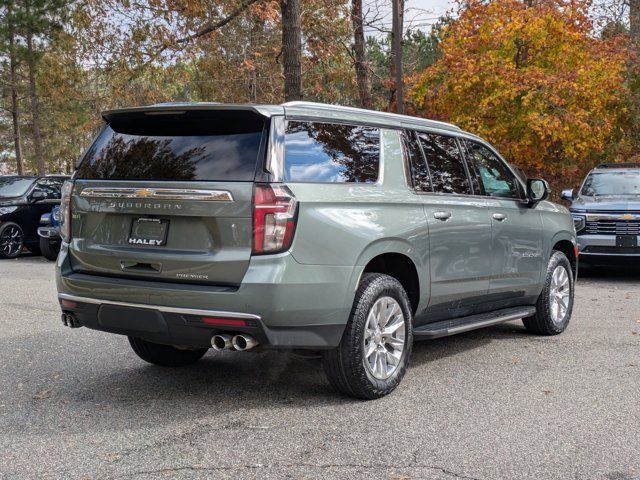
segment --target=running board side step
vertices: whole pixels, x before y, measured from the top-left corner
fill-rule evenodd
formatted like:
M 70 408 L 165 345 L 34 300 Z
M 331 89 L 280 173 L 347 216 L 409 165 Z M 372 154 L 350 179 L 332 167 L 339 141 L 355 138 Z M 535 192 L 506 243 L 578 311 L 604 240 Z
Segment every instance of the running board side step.
M 532 315 L 536 312 L 536 308 L 532 306 L 527 307 L 516 307 L 454 319 L 440 321 L 420 326 L 414 329 L 413 333 L 414 337 L 429 339 L 444 337 L 510 321 L 528 317 Z

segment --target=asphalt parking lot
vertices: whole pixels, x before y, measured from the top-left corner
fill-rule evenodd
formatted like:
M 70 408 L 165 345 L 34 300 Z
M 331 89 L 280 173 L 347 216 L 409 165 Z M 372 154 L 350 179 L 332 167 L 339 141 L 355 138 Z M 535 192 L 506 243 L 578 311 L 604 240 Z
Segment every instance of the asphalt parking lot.
M 83 329 L 72 330 L 61 326 L 53 276 L 53 264 L 39 257 L 25 257 L 11 261 L 0 261 L 0 478 L 150 479 L 167 478 L 271 478 L 492 479 L 591 479 L 624 480 L 640 478 L 640 269 L 592 276 L 579 280 L 573 319 L 566 333 L 555 338 L 529 336 L 518 322 L 416 345 L 412 365 L 399 389 L 389 397 L 373 402 L 356 401 L 334 395 L 324 378 L 319 361 L 276 352 L 207 354 L 200 363 L 182 370 L 164 369 L 145 364 L 131 351 L 126 338 Z

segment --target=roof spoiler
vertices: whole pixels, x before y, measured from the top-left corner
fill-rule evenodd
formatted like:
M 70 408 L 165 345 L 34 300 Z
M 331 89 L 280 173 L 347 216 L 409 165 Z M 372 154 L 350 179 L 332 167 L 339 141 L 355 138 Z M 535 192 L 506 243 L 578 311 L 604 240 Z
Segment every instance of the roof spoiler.
M 156 104 L 147 106 L 108 110 L 102 113 L 103 119 L 108 123 L 116 117 L 122 117 L 128 115 L 159 115 L 177 115 L 184 114 L 188 111 L 242 111 L 251 112 L 267 118 L 275 114 L 284 114 L 282 107 L 267 106 L 248 104 L 229 104 L 202 102 L 200 103 L 174 103 Z M 280 111 L 275 111 L 279 108 Z

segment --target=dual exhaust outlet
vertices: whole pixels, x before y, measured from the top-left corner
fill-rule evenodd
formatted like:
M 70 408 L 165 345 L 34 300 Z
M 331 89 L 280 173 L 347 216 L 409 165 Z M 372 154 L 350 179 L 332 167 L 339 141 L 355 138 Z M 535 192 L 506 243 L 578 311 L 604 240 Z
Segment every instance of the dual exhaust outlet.
M 212 336 L 211 345 L 214 350 L 219 351 L 232 349 L 238 351 L 243 351 L 250 350 L 259 344 L 252 336 L 245 334 L 238 334 L 233 336 L 226 334 L 220 334 Z

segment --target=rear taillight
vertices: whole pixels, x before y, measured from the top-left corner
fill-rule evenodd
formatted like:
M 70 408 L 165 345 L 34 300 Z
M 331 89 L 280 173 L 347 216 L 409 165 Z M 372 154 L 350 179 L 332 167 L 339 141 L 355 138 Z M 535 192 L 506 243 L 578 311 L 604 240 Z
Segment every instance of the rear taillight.
M 297 203 L 295 197 L 286 186 L 277 184 L 256 184 L 254 191 L 253 236 L 253 254 L 268 254 L 281 252 L 287 250 L 291 245 L 295 231 L 297 211 Z
M 73 187 L 73 180 L 68 180 L 63 183 L 61 194 L 60 215 L 60 234 L 63 241 L 69 243 L 71 239 L 71 199 Z

